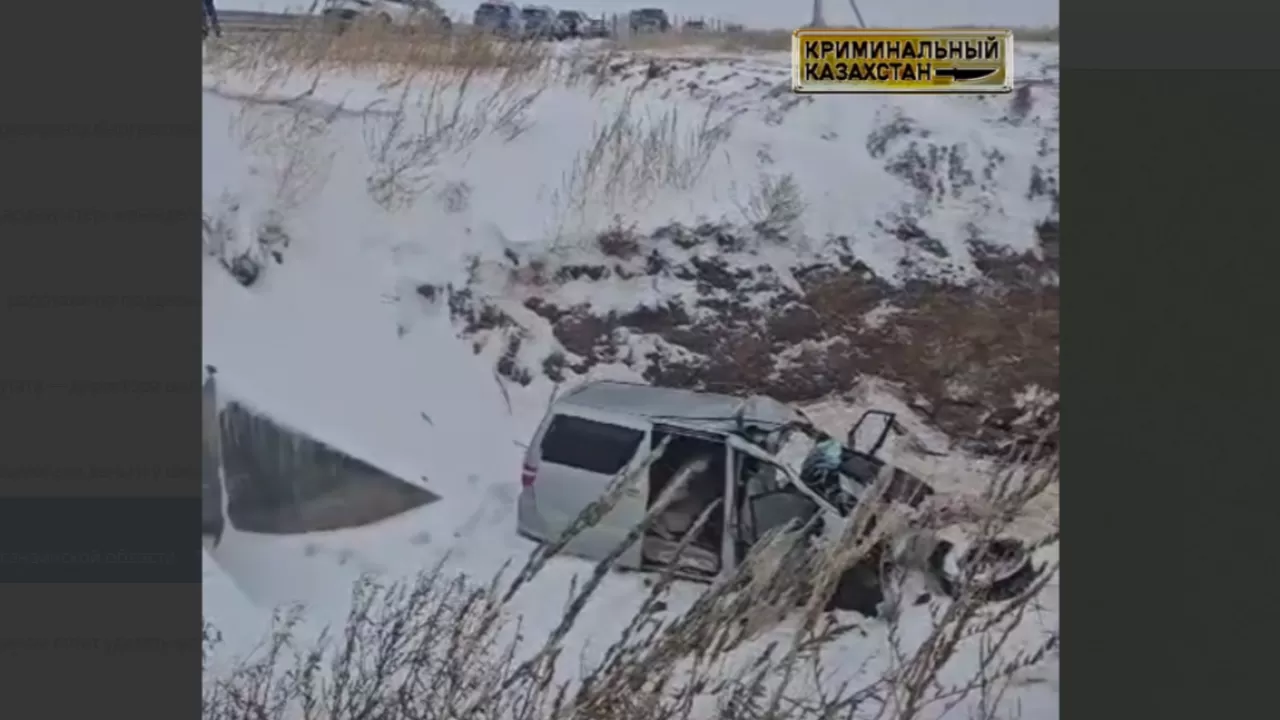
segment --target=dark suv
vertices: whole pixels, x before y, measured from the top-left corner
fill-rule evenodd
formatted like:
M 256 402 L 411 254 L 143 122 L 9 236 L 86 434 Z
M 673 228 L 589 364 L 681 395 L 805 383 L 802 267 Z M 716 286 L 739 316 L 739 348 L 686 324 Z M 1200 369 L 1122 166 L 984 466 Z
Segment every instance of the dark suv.
M 521 20 L 519 8 L 513 3 L 502 0 L 496 0 L 481 3 L 474 12 L 473 25 L 480 30 L 508 36 L 520 36 L 523 32 L 523 24 Z
M 663 10 L 655 8 L 643 8 L 631 12 L 629 16 L 629 24 L 632 34 L 649 33 L 665 33 L 671 29 L 671 23 L 667 13 Z
M 576 38 L 581 38 L 586 36 L 590 25 L 590 19 L 583 11 L 569 10 L 563 10 L 558 12 L 557 19 L 562 26 L 567 37 Z
M 555 10 L 549 7 L 541 6 L 525 6 L 521 11 L 521 19 L 524 25 L 524 34 L 526 38 L 544 40 L 561 40 L 565 38 L 566 34 L 558 18 Z

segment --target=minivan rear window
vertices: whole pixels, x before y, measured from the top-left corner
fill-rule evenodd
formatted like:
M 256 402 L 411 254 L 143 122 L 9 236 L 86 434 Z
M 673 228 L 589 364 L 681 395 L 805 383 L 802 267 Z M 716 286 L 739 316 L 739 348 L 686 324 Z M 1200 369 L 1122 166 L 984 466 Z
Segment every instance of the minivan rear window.
M 557 415 L 553 419 L 541 443 L 541 456 L 543 461 L 577 468 L 595 473 L 612 475 L 621 471 L 634 456 L 644 437 L 644 432 L 636 429 L 565 415 Z

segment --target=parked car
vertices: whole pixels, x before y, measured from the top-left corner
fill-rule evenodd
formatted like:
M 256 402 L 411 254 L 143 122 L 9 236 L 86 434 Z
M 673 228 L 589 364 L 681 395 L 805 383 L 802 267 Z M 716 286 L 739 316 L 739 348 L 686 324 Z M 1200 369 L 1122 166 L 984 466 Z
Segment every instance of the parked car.
M 683 25 L 683 30 L 693 32 L 703 32 L 707 30 L 707 23 L 703 20 L 689 20 Z
M 589 18 L 583 38 L 593 39 L 606 38 L 613 36 L 610 28 L 602 18 Z
M 631 11 L 629 15 L 629 26 L 632 34 L 649 33 L 664 33 L 670 31 L 671 23 L 668 15 L 664 10 L 655 8 L 643 8 Z
M 548 40 L 561 40 L 567 38 L 567 32 L 564 27 L 559 21 L 555 10 L 548 6 L 535 6 L 531 5 L 521 8 L 521 16 L 524 26 L 524 36 L 529 39 Z
M 876 454 L 897 422 L 891 414 L 872 410 L 859 419 L 837 456 L 843 481 L 837 488 L 824 481 L 813 459 L 826 453 L 828 442 L 798 410 L 763 395 L 751 399 L 612 381 L 594 381 L 556 398 L 531 440 L 522 470 L 516 526 L 519 534 L 543 543 L 558 540 L 588 505 L 600 499 L 619 475 L 635 471 L 640 477 L 598 522 L 575 535 L 562 551 L 597 561 L 616 551 L 636 529 L 673 478 L 692 472 L 684 498 L 671 506 L 616 560 L 618 569 L 671 572 L 681 578 L 704 582 L 733 571 L 762 537 L 787 524 L 814 529 L 803 541 L 821 543 L 826 532 L 839 527 L 886 465 Z M 1001 539 L 987 548 L 963 548 L 924 530 L 880 543 L 842 577 L 831 605 L 875 616 L 884 598 L 881 565 L 906 556 L 905 546 L 944 593 L 955 592 L 957 574 L 981 562 L 987 600 L 1008 599 L 1030 586 L 1041 573 L 1020 541 Z M 926 482 L 894 467 L 886 497 L 899 506 L 916 507 L 933 491 Z M 796 438 L 795 433 L 821 440 L 798 469 L 779 459 L 779 451 Z M 886 424 L 868 450 L 856 451 L 853 446 L 878 418 Z M 710 518 L 697 538 L 685 538 L 693 519 L 712 507 Z M 652 451 L 666 441 L 665 453 L 651 462 Z M 999 552 L 1000 562 L 993 565 L 989 555 Z
M 573 10 L 562 10 L 557 13 L 557 19 L 563 27 L 567 36 L 574 38 L 582 38 L 587 36 L 587 31 L 590 24 L 591 18 L 581 11 Z
M 478 5 L 473 16 L 473 25 L 480 30 L 510 37 L 521 37 L 524 33 L 524 25 L 520 8 L 515 3 L 504 0 L 489 0 Z
M 324 18 L 337 24 L 339 29 L 344 29 L 350 22 L 363 18 L 368 18 L 388 26 L 403 27 L 425 26 L 447 31 L 452 29 L 452 22 L 445 12 L 432 0 L 328 0 L 322 12 Z

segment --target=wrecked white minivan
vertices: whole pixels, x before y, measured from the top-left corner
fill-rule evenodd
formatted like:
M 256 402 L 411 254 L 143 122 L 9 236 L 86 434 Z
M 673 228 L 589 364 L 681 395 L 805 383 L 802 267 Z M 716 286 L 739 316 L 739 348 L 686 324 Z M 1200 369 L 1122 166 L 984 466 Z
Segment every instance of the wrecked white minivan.
M 600 561 L 626 542 L 670 482 L 681 473 L 691 473 L 683 495 L 654 520 L 639 541 L 628 547 L 617 560 L 618 569 L 668 571 L 683 578 L 706 581 L 733 570 L 768 532 L 795 520 L 800 525 L 831 526 L 849 513 L 886 467 L 876 455 L 890 433 L 901 429 L 892 414 L 875 410 L 865 413 L 842 444 L 824 435 L 797 409 L 764 396 L 747 398 L 614 381 L 593 381 L 556 397 L 531 441 L 524 463 L 517 519 L 519 534 L 544 544 L 559 540 L 589 504 L 599 501 L 622 473 L 639 475 L 618 502 L 599 521 L 576 533 L 562 549 L 569 554 Z M 984 593 L 989 600 L 1008 599 L 1030 586 L 1040 574 L 1020 541 L 1001 539 L 978 553 L 933 536 L 917 535 L 894 541 L 911 542 L 914 557 L 925 547 L 919 569 L 931 575 L 933 586 L 950 595 L 963 564 L 982 556 Z M 842 578 L 831 605 L 874 616 L 883 602 L 882 569 L 902 554 L 898 548 L 875 547 Z M 914 507 L 934 492 L 924 481 L 898 468 L 887 469 L 893 475 L 883 498 Z M 815 442 L 803 465 L 791 467 L 777 455 L 798 432 Z M 681 544 L 698 515 L 715 505 L 697 536 Z M 823 456 L 829 454 L 839 472 L 822 472 Z M 873 436 L 869 449 L 857 450 L 853 439 Z M 654 461 L 651 456 L 665 442 L 665 451 Z

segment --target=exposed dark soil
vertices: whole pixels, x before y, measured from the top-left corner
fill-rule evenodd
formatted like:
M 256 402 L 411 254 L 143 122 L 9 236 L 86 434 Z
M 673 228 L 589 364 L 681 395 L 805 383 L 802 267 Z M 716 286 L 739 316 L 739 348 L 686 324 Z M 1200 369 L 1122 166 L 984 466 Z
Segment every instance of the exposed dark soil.
M 865 375 L 895 381 L 918 411 L 952 437 L 967 438 L 970 450 L 994 452 L 1037 429 L 1015 422 L 1023 413 L 1015 398 L 1031 385 L 1058 393 L 1059 345 L 1058 233 L 1056 223 L 1046 223 L 1039 232 L 1044 257 L 1011 254 L 974 240 L 970 247 L 983 277 L 962 286 L 921 277 L 894 288 L 852 257 L 792 271 L 803 292 L 788 290 L 768 266 L 753 267 L 713 256 L 677 262 L 656 252 L 627 266 L 648 275 L 665 275 L 695 282 L 699 299 L 621 313 L 597 314 L 588 305 L 562 307 L 535 296 L 525 305 L 549 323 L 558 341 L 573 359 L 558 352 L 540 360 L 547 375 L 562 378 L 566 369 L 582 374 L 598 363 L 622 361 L 644 366 L 646 379 L 657 384 L 734 393 L 765 393 L 785 401 L 813 400 L 850 390 Z M 469 333 L 515 324 L 513 319 L 463 290 L 452 295 L 456 321 Z M 665 240 L 680 248 L 706 244 L 730 251 L 743 244 L 724 227 L 683 228 L 674 226 L 655 233 L 651 247 Z M 693 355 L 654 352 L 643 358 L 629 357 L 619 334 L 623 330 L 655 335 Z M 625 269 L 615 263 L 566 267 L 557 274 L 604 284 Z M 527 383 L 525 371 L 507 367 L 503 374 Z M 503 364 L 512 365 L 513 354 L 507 353 Z
M 976 281 L 943 275 L 953 259 L 945 244 L 929 236 L 921 219 L 943 202 L 982 201 L 997 190 L 998 170 L 1010 161 L 998 148 L 950 143 L 891 107 L 866 139 L 868 154 L 907 187 L 902 207 L 877 221 L 877 234 L 898 239 L 909 251 L 897 272 L 909 282 L 892 284 L 877 276 L 850 251 L 829 253 L 819 265 L 787 268 L 796 282 L 785 281 L 751 247 L 789 242 L 785 236 L 759 226 L 745 230 L 724 225 L 668 226 L 645 236 L 617 229 L 598 237 L 598 253 L 586 253 L 573 264 L 539 268 L 540 284 L 522 282 L 532 296 L 525 306 L 547 321 L 563 350 L 540 359 L 504 352 L 502 374 L 527 383 L 521 362 L 554 378 L 586 372 L 595 364 L 621 362 L 643 369 L 646 379 L 657 384 L 734 393 L 765 393 L 785 401 L 808 401 L 848 391 L 868 375 L 896 383 L 905 399 L 940 429 L 979 452 L 998 452 L 1038 434 L 1057 407 L 1043 408 L 1029 418 L 1021 398 L 1033 387 L 1056 397 L 1059 389 L 1059 268 L 1058 183 L 1052 127 L 1047 126 L 1024 193 L 1028 201 L 1044 200 L 1049 210 L 1036 232 L 1040 252 L 1016 254 L 984 241 L 978 227 L 970 226 L 969 252 L 980 273 Z M 600 287 L 600 295 L 616 294 L 616 282 L 639 277 L 684 280 L 696 291 L 658 306 L 603 314 L 589 305 L 558 305 L 543 288 L 570 282 Z M 465 289 L 451 294 L 454 317 L 466 334 L 518 324 Z M 1038 93 L 1030 89 L 1010 98 L 1002 124 L 1041 123 L 1032 113 Z M 640 358 L 626 334 L 656 336 L 664 342 Z M 830 247 L 850 249 L 848 238 L 831 238 Z

